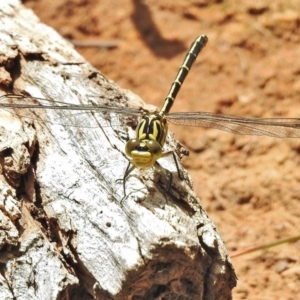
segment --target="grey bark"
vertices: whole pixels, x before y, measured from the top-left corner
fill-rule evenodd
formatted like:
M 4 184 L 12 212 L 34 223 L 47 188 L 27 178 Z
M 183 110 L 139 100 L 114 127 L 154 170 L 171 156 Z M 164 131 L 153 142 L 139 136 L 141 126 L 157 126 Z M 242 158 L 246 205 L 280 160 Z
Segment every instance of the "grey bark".
M 162 169 L 134 170 L 126 182 L 126 197 L 122 206 L 120 202 L 123 196 L 122 180 L 128 161 L 124 153 L 124 143 L 135 134 L 129 125 L 123 125 L 117 113 L 112 115 L 87 112 L 82 113 L 62 110 L 46 110 L 33 111 L 0 109 L 0 161 L 2 169 L 0 184 L 0 299 L 207 299 L 231 299 L 231 289 L 235 286 L 236 278 L 224 245 L 215 227 L 201 206 L 193 191 L 186 171 L 182 170 L 185 180 L 178 180 L 173 160 L 162 159 L 162 166 L 175 174 L 169 193 L 165 194 L 166 172 Z M 123 90 L 92 67 L 74 50 L 73 46 L 50 28 L 40 23 L 31 10 L 26 9 L 16 0 L 1 0 L 0 5 L 0 45 L 1 95 L 12 92 L 37 97 L 77 104 L 88 104 L 92 103 L 147 108 L 139 98 L 131 93 Z M 183 155 L 184 149 L 169 132 L 166 149 L 176 149 L 178 156 Z M 35 103 L 32 99 L 26 98 L 31 103 Z

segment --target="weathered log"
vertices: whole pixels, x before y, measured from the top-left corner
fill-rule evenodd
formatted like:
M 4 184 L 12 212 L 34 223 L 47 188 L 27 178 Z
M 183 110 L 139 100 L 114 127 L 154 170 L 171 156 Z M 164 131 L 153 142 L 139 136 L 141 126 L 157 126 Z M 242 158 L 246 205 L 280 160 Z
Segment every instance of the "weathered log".
M 174 173 L 171 189 L 166 193 L 167 174 L 163 168 L 151 168 L 147 170 L 134 170 L 126 181 L 126 195 L 122 206 L 123 190 L 123 177 L 128 161 L 124 152 L 124 143 L 135 134 L 131 127 L 122 123 L 118 115 L 98 112 L 41 109 L 34 111 L 23 109 L 10 110 L 1 108 L 0 113 L 0 149 L 2 170 L 0 200 L 0 246 L 1 252 L 0 299 L 222 299 L 231 299 L 231 289 L 235 286 L 236 278 L 224 245 L 215 227 L 202 208 L 192 189 L 188 174 L 180 167 L 185 179 L 178 180 L 173 160 L 162 159 L 162 166 Z M 123 90 L 92 67 L 76 52 L 71 44 L 62 38 L 52 29 L 40 23 L 31 10 L 26 9 L 16 0 L 2 0 L 0 6 L 1 94 L 14 93 L 75 104 L 105 104 L 121 107 L 140 107 L 147 108 L 137 96 Z M 169 133 L 166 148 L 175 150 L 180 157 L 185 150 Z M 37 102 L 28 97 L 21 99 L 33 104 Z

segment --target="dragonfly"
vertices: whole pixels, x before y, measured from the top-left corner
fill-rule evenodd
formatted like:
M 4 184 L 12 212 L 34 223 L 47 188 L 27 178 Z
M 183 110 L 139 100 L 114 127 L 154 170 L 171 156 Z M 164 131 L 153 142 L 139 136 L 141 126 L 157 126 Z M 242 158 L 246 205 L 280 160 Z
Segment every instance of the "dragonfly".
M 125 181 L 129 174 L 136 168 L 148 168 L 156 165 L 160 166 L 157 160 L 172 154 L 177 169 L 178 177 L 182 179 L 174 151 L 163 151 L 168 131 L 168 123 L 177 125 L 212 128 L 236 134 L 243 135 L 269 136 L 276 138 L 300 138 L 300 118 L 245 118 L 207 112 L 183 112 L 169 113 L 172 107 L 176 97 L 189 71 L 198 55 L 208 42 L 208 37 L 205 35 L 199 35 L 191 45 L 163 103 L 162 107 L 156 112 L 152 113 L 133 108 L 102 105 L 86 105 L 74 104 L 15 94 L 8 94 L 0 96 L 0 108 L 7 109 L 51 109 L 79 111 L 81 112 L 86 111 L 111 113 L 128 116 L 135 116 L 140 118 L 139 122 L 136 129 L 136 137 L 128 140 L 125 146 L 125 153 L 129 161 L 123 177 L 123 185 L 124 195 L 126 195 Z M 29 104 L 21 101 L 29 98 L 36 100 L 37 104 Z M 167 192 L 170 187 L 172 182 L 172 174 L 170 174 L 170 178 L 166 188 Z

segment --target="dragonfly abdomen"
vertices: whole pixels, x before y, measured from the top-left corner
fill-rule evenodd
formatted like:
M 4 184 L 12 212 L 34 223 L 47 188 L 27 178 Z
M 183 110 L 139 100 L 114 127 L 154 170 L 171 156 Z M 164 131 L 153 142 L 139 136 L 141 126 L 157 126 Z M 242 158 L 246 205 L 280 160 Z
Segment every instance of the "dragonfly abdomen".
M 179 69 L 178 73 L 175 79 L 172 84 L 168 94 L 164 101 L 164 103 L 159 113 L 162 115 L 168 113 L 170 110 L 179 91 L 192 65 L 196 59 L 199 53 L 204 47 L 208 41 L 208 37 L 205 35 L 201 35 L 193 42 L 187 54 L 186 55 L 183 63 Z

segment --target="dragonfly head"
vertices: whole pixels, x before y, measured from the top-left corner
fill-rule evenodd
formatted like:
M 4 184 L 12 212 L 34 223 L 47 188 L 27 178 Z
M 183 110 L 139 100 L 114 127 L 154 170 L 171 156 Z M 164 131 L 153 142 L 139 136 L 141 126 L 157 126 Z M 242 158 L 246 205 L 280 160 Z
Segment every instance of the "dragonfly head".
M 142 140 L 136 139 L 131 139 L 126 143 L 125 150 L 126 154 L 130 159 L 132 164 L 136 167 L 141 168 L 145 168 L 153 166 L 157 159 L 159 159 L 162 155 L 162 148 L 160 144 L 155 140 L 150 140 L 146 139 Z

